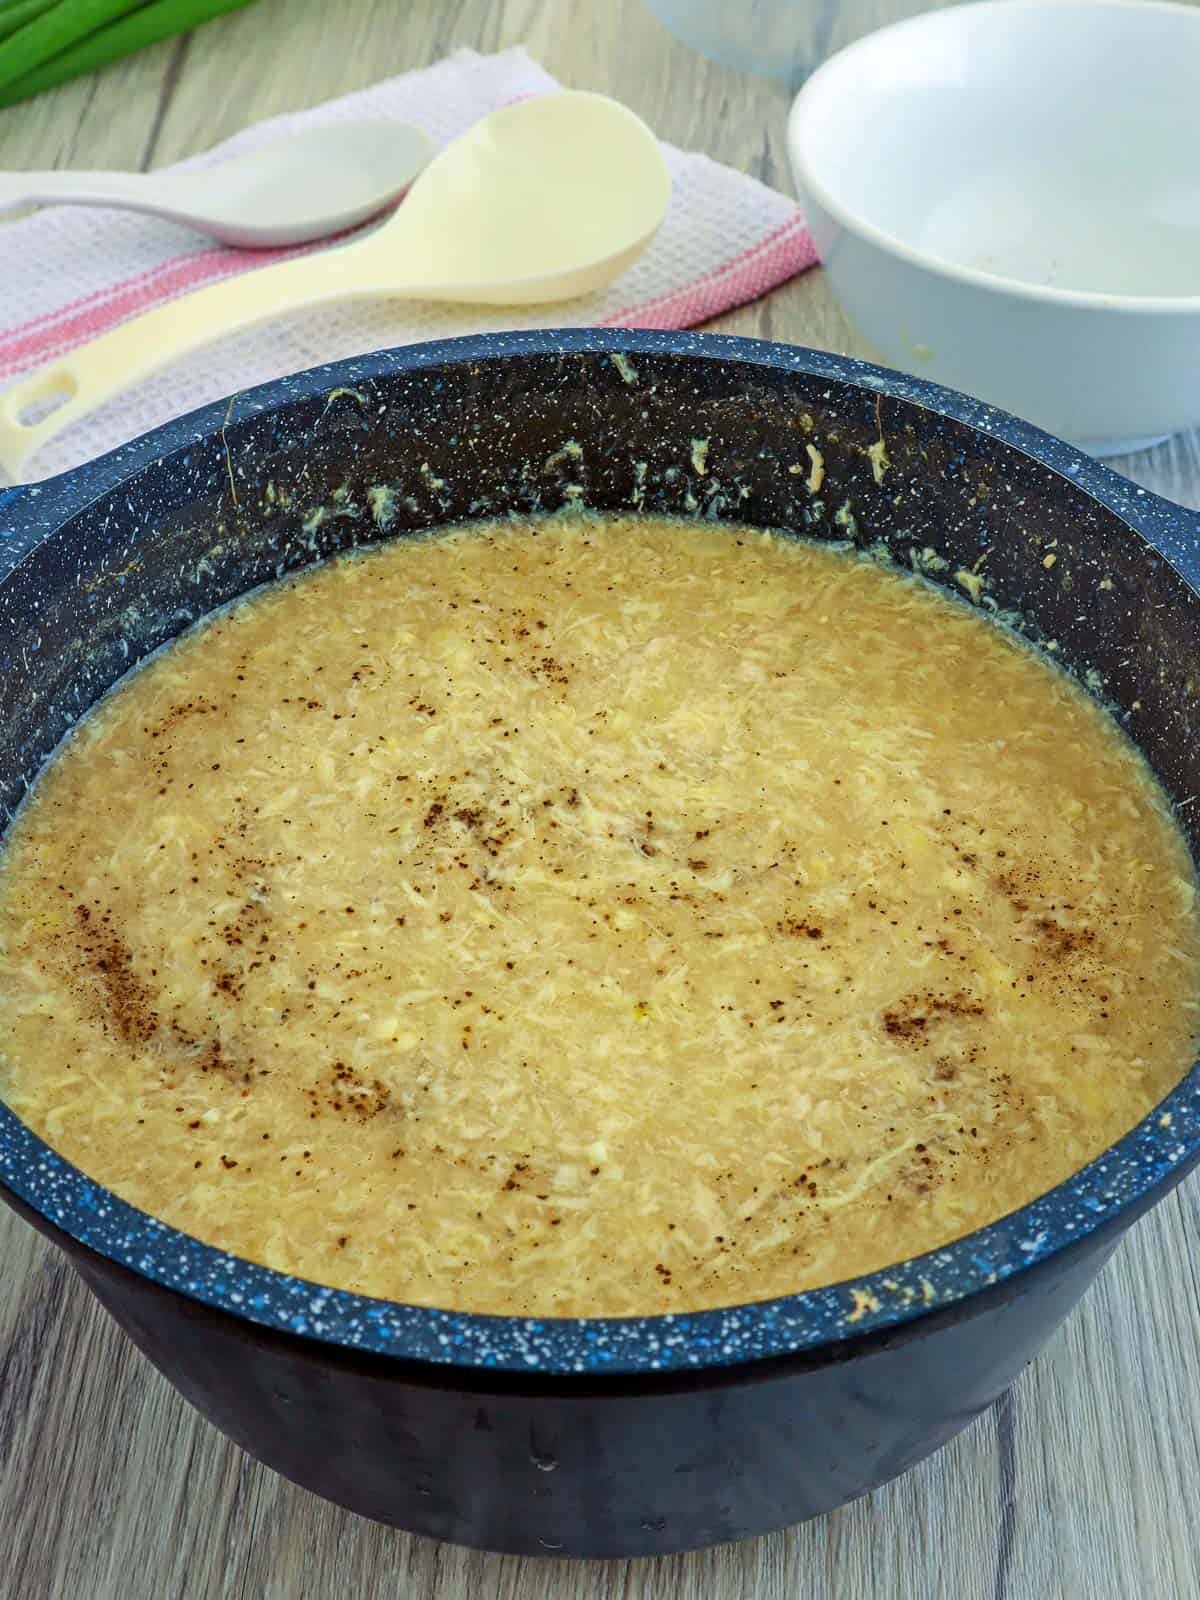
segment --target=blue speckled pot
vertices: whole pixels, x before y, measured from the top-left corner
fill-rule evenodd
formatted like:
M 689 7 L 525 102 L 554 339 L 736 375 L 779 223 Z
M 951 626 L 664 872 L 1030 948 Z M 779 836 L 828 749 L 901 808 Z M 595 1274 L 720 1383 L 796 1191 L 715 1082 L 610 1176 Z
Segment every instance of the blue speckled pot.
M 0 822 L 71 724 L 129 665 L 232 596 L 329 553 L 383 536 L 366 490 L 383 482 L 393 489 L 391 536 L 457 519 L 582 505 L 742 520 L 887 549 L 904 565 L 931 549 L 946 562 L 945 579 L 988 554 L 983 605 L 1005 611 L 1107 700 L 1178 802 L 1200 793 L 1199 522 L 1028 426 L 928 384 L 824 354 L 708 335 L 574 331 L 465 339 L 373 354 L 268 384 L 175 422 L 71 474 L 0 495 Z M 460 1315 L 365 1299 L 283 1276 L 194 1241 L 128 1206 L 59 1158 L 0 1105 L 0 1194 L 65 1249 L 111 1313 L 186 1396 L 251 1452 L 297 1481 L 364 1514 L 433 1536 L 501 1550 L 615 1556 L 661 1553 L 756 1534 L 829 1509 L 887 1480 L 941 1444 L 1001 1394 L 1089 1284 L 1122 1232 L 1200 1158 L 1200 1068 L 1117 1145 L 1045 1198 L 944 1249 L 850 1283 L 724 1311 L 630 1319 L 536 1320 Z M 809 442 L 820 448 L 826 473 L 819 500 L 804 489 Z

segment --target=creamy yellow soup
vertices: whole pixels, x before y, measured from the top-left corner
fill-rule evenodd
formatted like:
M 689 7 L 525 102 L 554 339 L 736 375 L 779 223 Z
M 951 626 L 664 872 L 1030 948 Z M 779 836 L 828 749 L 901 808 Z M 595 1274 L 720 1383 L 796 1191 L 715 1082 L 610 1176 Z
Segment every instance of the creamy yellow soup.
M 717 1306 L 830 1283 L 938 1246 L 1031 1200 L 1114 1141 L 1183 1076 L 1195 1045 L 1200 946 L 1193 867 L 1164 800 L 1134 748 L 1068 678 L 962 604 L 862 557 L 759 533 L 660 521 L 574 519 L 466 529 L 339 559 L 253 597 L 193 630 L 119 686 L 50 763 L 15 825 L 0 870 L 0 1089 L 15 1111 L 66 1157 L 137 1206 L 208 1242 L 317 1282 L 419 1303 L 497 1313 L 615 1314 Z

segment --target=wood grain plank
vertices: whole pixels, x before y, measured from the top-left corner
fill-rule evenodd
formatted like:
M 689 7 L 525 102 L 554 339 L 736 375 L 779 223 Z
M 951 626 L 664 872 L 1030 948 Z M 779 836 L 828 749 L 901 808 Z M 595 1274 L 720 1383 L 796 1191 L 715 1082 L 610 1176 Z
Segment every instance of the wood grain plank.
M 763 1540 L 655 1562 L 596 1564 L 524 1561 L 440 1547 L 352 1517 L 276 1477 L 207 1426 L 123 1338 L 50 1249 L 12 1215 L 0 1215 L 0 1521 L 6 1533 L 0 1594 L 24 1600 L 308 1600 L 347 1596 L 412 1600 L 1000 1600 L 1187 1600 L 1200 1594 L 1200 1551 L 1195 1535 L 1200 1403 L 1200 1179 L 1192 1179 L 1136 1229 L 1089 1298 L 997 1409 L 905 1478 L 829 1517 Z M 565 82 L 620 95 L 666 136 L 789 189 L 782 133 L 787 94 L 702 61 L 672 41 L 636 0 L 343 0 L 264 0 L 179 42 L 163 44 L 101 75 L 0 113 L 0 165 L 165 163 L 203 148 L 263 117 L 310 105 L 468 46 L 489 51 L 522 42 Z M 840 312 L 821 274 L 815 272 L 720 322 L 726 331 L 869 355 Z M 1116 464 L 1139 482 L 1186 505 L 1200 506 L 1200 434 Z M 865 0 L 853 7 L 825 3 L 817 19 L 834 47 L 887 19 L 924 9 L 919 0 Z
M 162 82 L 176 45 L 166 40 L 98 74 L 80 78 L 26 102 L 0 110 L 0 166 L 6 169 L 40 169 L 64 166 L 139 169 Z

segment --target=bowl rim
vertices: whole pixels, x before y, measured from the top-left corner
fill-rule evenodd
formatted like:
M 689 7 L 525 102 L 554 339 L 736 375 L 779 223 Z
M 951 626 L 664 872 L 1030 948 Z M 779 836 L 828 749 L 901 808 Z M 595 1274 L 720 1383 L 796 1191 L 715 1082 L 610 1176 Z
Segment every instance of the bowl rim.
M 968 26 L 974 13 L 1025 12 L 1043 16 L 1050 10 L 1123 11 L 1143 16 L 1153 12 L 1185 16 L 1200 30 L 1200 12 L 1195 5 L 1177 0 L 974 0 L 970 3 L 944 6 L 872 31 L 831 56 L 810 75 L 792 101 L 787 123 L 787 145 L 802 205 L 807 197 L 815 201 L 842 229 L 908 265 L 956 283 L 1011 298 L 1055 306 L 1132 315 L 1195 315 L 1200 313 L 1200 291 L 1192 295 L 1120 294 L 1055 286 L 959 264 L 920 249 L 843 202 L 815 172 L 808 156 L 807 126 L 831 96 L 847 93 L 840 79 L 882 40 L 949 26 Z
M 532 1318 L 449 1311 L 382 1300 L 324 1286 L 254 1263 L 174 1229 L 117 1197 L 56 1153 L 0 1101 L 0 1183 L 73 1240 L 146 1279 L 243 1320 L 347 1352 L 367 1352 L 444 1368 L 544 1377 L 717 1372 L 780 1357 L 809 1356 L 957 1308 L 1102 1232 L 1127 1224 L 1200 1158 L 1200 1061 L 1134 1128 L 1077 1173 L 1029 1204 L 939 1249 L 843 1282 L 768 1300 L 704 1311 L 603 1318 Z M 794 372 L 893 397 L 959 423 L 1030 458 L 1114 514 L 1200 595 L 1200 520 L 1024 422 L 935 384 L 837 355 L 724 335 L 583 328 L 474 335 L 374 352 L 276 379 L 176 419 L 94 461 L 43 483 L 0 492 L 0 582 L 62 524 L 139 473 L 216 437 L 234 422 L 399 372 L 502 360 L 506 357 L 592 355 L 612 361 L 626 375 L 625 357 L 664 356 Z

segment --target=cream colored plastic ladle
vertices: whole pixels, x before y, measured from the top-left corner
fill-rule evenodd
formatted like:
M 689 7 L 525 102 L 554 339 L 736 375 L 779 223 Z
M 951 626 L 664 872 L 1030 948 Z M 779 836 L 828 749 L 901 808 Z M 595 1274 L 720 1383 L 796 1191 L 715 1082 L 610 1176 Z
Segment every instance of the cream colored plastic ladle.
M 135 318 L 17 384 L 0 397 L 0 463 L 15 481 L 29 456 L 66 426 L 169 363 L 216 339 L 289 312 L 333 301 L 369 298 L 430 299 L 492 305 L 526 305 L 560 301 L 587 293 L 613 280 L 641 254 L 662 222 L 669 201 L 670 179 L 657 140 L 642 121 L 619 103 L 593 93 L 566 91 L 521 101 L 488 116 L 445 149 L 419 176 L 396 213 L 364 238 L 222 281 Z

